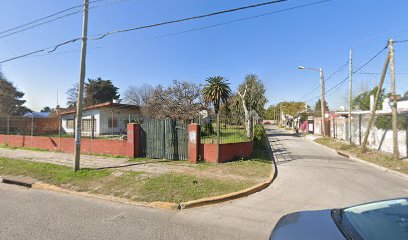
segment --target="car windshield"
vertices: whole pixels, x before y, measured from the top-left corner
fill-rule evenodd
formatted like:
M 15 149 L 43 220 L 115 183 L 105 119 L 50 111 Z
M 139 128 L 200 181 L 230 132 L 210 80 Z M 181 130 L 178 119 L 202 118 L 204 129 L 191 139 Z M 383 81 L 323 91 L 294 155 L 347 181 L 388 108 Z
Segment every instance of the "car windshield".
M 391 200 L 373 203 L 347 208 L 342 211 L 343 218 L 343 222 L 348 229 L 353 229 L 363 239 L 377 240 L 386 239 L 390 240 L 395 239 L 408 239 L 408 199 L 399 199 L 395 200 Z

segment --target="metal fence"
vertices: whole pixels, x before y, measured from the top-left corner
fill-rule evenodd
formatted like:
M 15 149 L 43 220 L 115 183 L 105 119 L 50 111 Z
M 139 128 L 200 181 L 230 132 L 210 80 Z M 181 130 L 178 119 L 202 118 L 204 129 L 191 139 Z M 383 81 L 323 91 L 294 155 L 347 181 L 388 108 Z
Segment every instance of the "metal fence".
M 208 144 L 216 144 L 219 135 L 220 144 L 236 143 L 241 142 L 250 142 L 253 138 L 253 127 L 255 124 L 255 118 L 250 117 L 246 120 L 244 114 L 227 114 L 224 112 L 220 112 L 220 123 L 217 127 L 217 117 L 214 113 L 204 118 L 199 118 L 196 120 L 199 124 L 201 129 L 200 135 L 201 139 L 201 143 Z M 219 128 L 219 134 L 217 133 Z
M 61 123 L 59 117 L 51 118 L 35 118 L 31 117 L 11 116 L 5 117 L 0 117 L 0 134 L 15 135 L 40 136 L 46 135 L 49 136 L 58 136 L 63 133 L 61 133 Z
M 37 136 L 61 137 L 64 138 L 74 138 L 75 134 L 75 120 L 67 120 L 65 123 L 65 129 L 69 124 L 69 131 L 64 129 L 63 120 L 59 116 L 43 118 L 33 117 L 11 116 L 0 117 L 0 134 L 7 135 Z M 129 118 L 125 120 L 120 124 L 124 126 L 120 132 L 113 127 L 118 125 L 118 122 L 109 122 L 112 131 L 110 130 L 106 133 L 97 135 L 96 122 L 94 118 L 82 120 L 82 127 L 81 136 L 88 138 L 97 138 L 117 140 L 120 139 L 124 139 L 127 134 L 126 124 L 133 122 L 142 122 L 140 116 L 136 115 L 129 115 Z

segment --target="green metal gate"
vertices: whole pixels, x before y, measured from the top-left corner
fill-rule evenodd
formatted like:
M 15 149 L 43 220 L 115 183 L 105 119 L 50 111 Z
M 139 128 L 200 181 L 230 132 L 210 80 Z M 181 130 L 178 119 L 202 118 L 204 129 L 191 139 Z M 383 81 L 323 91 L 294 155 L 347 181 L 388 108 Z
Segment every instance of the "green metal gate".
M 188 160 L 188 154 L 187 150 L 188 143 L 187 124 L 183 122 L 169 119 L 144 119 L 141 125 L 141 145 L 142 155 L 148 158 L 159 159 L 182 160 Z

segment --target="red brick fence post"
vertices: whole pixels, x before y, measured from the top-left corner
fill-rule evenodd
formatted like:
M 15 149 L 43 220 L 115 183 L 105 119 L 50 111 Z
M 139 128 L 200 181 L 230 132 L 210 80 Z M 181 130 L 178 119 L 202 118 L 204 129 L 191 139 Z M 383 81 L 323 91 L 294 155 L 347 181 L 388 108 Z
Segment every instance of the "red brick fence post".
M 132 158 L 139 157 L 141 156 L 141 152 L 140 137 L 141 128 L 140 124 L 132 123 L 131 123 L 127 125 L 127 143 L 128 141 L 127 153 L 128 157 Z
M 200 135 L 200 125 L 196 124 L 189 124 L 188 127 L 188 159 L 190 163 L 197 163 L 199 158 Z

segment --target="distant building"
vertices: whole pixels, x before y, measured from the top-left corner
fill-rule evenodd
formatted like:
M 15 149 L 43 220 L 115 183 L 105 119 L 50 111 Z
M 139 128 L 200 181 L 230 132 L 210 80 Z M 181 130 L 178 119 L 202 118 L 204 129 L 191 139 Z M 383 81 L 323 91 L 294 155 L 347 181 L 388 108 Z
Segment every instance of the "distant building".
M 126 133 L 127 127 L 127 123 L 129 123 L 129 119 L 134 119 L 141 116 L 140 106 L 109 102 L 103 103 L 84 107 L 82 113 L 82 133 L 91 135 L 92 131 L 92 126 L 94 127 L 94 136 L 105 135 L 114 135 Z M 62 111 L 58 112 L 58 114 L 61 118 L 61 128 L 67 133 L 74 133 L 76 109 L 71 109 Z
M 23 115 L 23 117 L 32 118 L 47 118 L 51 116 L 51 112 L 30 112 L 32 113 L 27 113 Z

